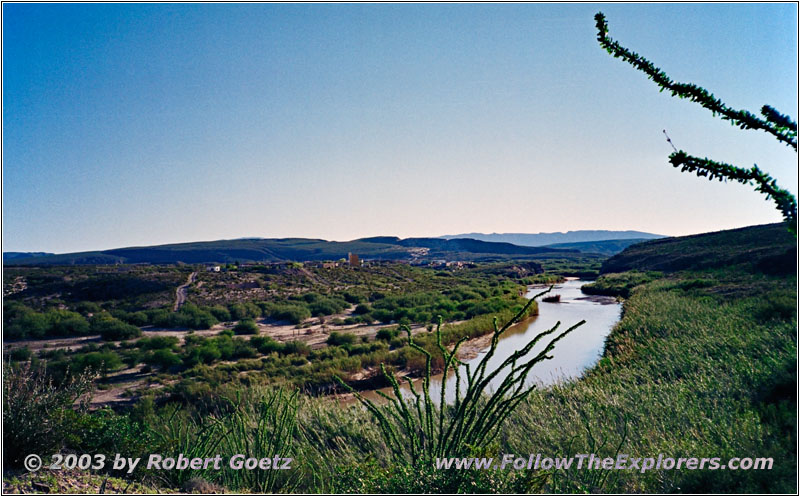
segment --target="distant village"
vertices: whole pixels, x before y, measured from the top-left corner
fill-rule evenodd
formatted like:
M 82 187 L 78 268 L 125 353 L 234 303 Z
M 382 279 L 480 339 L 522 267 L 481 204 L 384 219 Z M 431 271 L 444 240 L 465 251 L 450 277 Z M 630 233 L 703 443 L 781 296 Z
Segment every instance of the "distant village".
M 301 267 L 310 267 L 330 269 L 341 267 L 367 267 L 401 263 L 410 265 L 452 270 L 475 267 L 474 263 L 466 261 L 450 261 L 443 259 L 428 259 L 415 257 L 410 260 L 362 259 L 356 254 L 348 253 L 347 258 L 343 258 L 336 261 L 272 262 L 251 262 L 230 264 L 208 264 L 205 268 L 207 272 L 222 272 L 242 268 L 267 267 L 277 267 L 297 265 Z

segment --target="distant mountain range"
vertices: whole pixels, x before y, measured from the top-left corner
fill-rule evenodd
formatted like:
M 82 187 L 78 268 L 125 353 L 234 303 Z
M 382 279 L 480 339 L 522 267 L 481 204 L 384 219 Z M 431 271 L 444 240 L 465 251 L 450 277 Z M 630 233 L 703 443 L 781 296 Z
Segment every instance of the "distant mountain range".
M 605 240 L 582 242 L 559 243 L 543 246 L 547 248 L 564 249 L 575 249 L 585 253 L 591 253 L 611 256 L 621 252 L 630 246 L 638 243 L 651 240 L 646 238 L 629 238 L 631 239 Z
M 257 238 L 184 243 L 144 247 L 132 247 L 100 251 L 7 258 L 4 253 L 4 264 L 23 265 L 55 265 L 137 263 L 164 264 L 185 263 L 189 264 L 208 263 L 305 261 L 336 260 L 347 257 L 348 253 L 354 253 L 363 259 L 398 260 L 449 260 L 478 261 L 520 259 L 535 257 L 561 257 L 578 254 L 579 250 L 567 248 L 529 247 L 500 242 L 490 242 L 468 239 L 416 238 L 401 239 L 397 237 L 385 236 L 359 239 L 347 242 L 335 242 L 318 239 L 295 238 L 269 239 Z
M 516 245 L 538 247 L 559 244 L 606 241 L 614 241 L 634 239 L 641 240 L 664 238 L 664 235 L 629 230 L 625 231 L 593 230 L 579 230 L 575 231 L 546 233 L 494 233 L 490 234 L 478 233 L 470 233 L 454 235 L 446 235 L 439 238 L 447 239 L 466 238 L 490 242 L 500 242 L 511 243 Z

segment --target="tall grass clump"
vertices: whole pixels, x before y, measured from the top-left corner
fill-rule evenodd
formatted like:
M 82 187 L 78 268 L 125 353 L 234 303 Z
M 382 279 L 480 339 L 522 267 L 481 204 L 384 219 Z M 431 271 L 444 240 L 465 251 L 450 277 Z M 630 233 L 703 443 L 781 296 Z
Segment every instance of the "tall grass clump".
M 187 459 L 214 457 L 218 452 L 218 448 L 225 434 L 224 425 L 217 418 L 210 416 L 205 419 L 193 416 L 179 404 L 174 404 L 165 408 L 156 419 L 151 429 L 155 439 L 158 450 L 164 457 L 176 457 L 182 453 Z M 199 469 L 188 468 L 183 470 L 155 471 L 154 476 L 168 487 L 177 488 L 182 488 L 189 480 L 199 478 L 210 481 L 217 475 L 213 468 Z
M 17 364 L 5 364 L 3 368 L 3 450 L 4 464 L 11 466 L 20 465 L 24 457 L 29 454 L 47 455 L 61 450 L 72 425 L 72 416 L 73 404 L 92 390 L 93 375 L 91 372 L 69 375 L 60 385 L 56 385 L 43 367 L 32 367 L 28 362 Z
M 407 379 L 411 397 L 406 397 L 401 390 L 399 380 L 381 364 L 381 371 L 393 389 L 393 397 L 378 391 L 389 403 L 380 407 L 362 396 L 337 376 L 337 381 L 356 396 L 362 405 L 376 418 L 385 442 L 397 460 L 416 468 L 431 468 L 436 458 L 468 455 L 492 442 L 504 421 L 535 387 L 527 385 L 526 379 L 532 368 L 540 362 L 552 358 L 551 353 L 558 341 L 584 323 L 584 320 L 558 334 L 560 323 L 541 333 L 501 363 L 497 368 L 487 371 L 489 362 L 496 352 L 499 340 L 510 327 L 526 314 L 537 298 L 549 292 L 551 288 L 532 297 L 516 315 L 499 329 L 495 320 L 490 349 L 474 370 L 457 358 L 458 350 L 467 338 L 463 337 L 449 350 L 442 345 L 441 321 L 435 332 L 436 342 L 443 366 L 442 384 L 438 402 L 432 398 L 430 391 L 433 355 L 415 342 L 409 327 L 403 327 L 408 335 L 408 345 L 424 356 L 426 362 L 420 391 Z M 454 373 L 456 385 L 453 405 L 446 405 L 445 397 L 450 370 Z M 547 339 L 547 345 L 531 359 L 525 359 L 536 344 Z M 506 378 L 490 393 L 486 393 L 491 382 L 502 373 Z
M 298 404 L 298 393 L 282 389 L 252 388 L 235 393 L 233 397 L 220 393 L 216 409 L 209 413 L 192 412 L 177 404 L 167 407 L 157 418 L 152 429 L 156 436 L 158 448 L 165 457 L 176 457 L 182 453 L 187 459 L 213 457 L 218 454 L 223 454 L 223 462 L 219 470 L 210 467 L 205 469 L 187 469 L 176 471 L 157 471 L 155 476 L 168 486 L 174 488 L 186 488 L 191 480 L 200 480 L 220 485 L 231 490 L 261 493 L 273 493 L 279 490 L 290 490 L 294 471 L 268 470 L 235 470 L 229 467 L 225 459 L 241 453 L 247 458 L 258 458 L 289 457 L 295 435 Z
M 237 398 L 237 408 L 232 415 L 224 420 L 225 436 L 222 442 L 223 453 L 231 455 L 242 454 L 249 458 L 253 457 L 258 459 L 278 457 L 284 458 L 291 455 L 292 444 L 295 433 L 298 407 L 298 391 L 288 392 L 283 389 L 272 389 L 264 391 L 253 400 L 243 401 Z M 283 470 L 233 470 L 227 468 L 222 474 L 221 483 L 227 488 L 260 493 L 274 493 L 279 490 L 291 491 L 291 472 Z

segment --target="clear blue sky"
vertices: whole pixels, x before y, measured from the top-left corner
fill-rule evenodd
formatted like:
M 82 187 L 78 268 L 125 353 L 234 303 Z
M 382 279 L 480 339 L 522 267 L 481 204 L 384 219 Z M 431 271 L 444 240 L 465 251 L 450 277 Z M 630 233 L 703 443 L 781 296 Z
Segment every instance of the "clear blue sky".
M 671 98 L 631 67 L 610 56 L 597 45 L 593 16 L 600 9 L 607 15 L 612 37 L 656 63 L 674 79 L 702 84 L 730 105 L 757 112 L 765 102 L 797 118 L 797 6 L 792 4 L 506 4 L 353 4 L 172 4 L 5 4 L 3 11 L 3 250 L 61 252 L 223 238 L 299 236 L 343 240 L 372 235 L 429 236 L 466 232 L 531 232 L 585 229 L 631 229 L 676 235 L 779 221 L 779 212 L 750 187 L 706 181 L 673 169 L 666 160 L 671 150 L 661 132 L 666 128 L 677 146 L 691 153 L 745 166 L 757 163 L 796 194 L 797 154 L 762 132 L 738 130 L 691 103 Z

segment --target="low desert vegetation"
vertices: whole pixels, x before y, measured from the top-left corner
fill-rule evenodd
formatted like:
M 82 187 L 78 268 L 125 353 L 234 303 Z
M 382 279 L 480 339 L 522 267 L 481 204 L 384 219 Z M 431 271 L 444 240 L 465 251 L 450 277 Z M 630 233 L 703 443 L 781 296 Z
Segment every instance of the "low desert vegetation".
M 206 482 L 232 491 L 371 492 L 431 491 L 584 492 L 676 491 L 709 492 L 788 492 L 795 486 L 795 455 L 796 411 L 796 316 L 788 310 L 794 302 L 794 280 L 740 272 L 675 273 L 640 285 L 625 302 L 624 316 L 609 338 L 603 359 L 580 380 L 529 392 L 497 427 L 497 438 L 476 439 L 453 453 L 491 457 L 501 453 L 604 454 L 699 454 L 711 457 L 773 456 L 776 466 L 769 472 L 746 471 L 710 472 L 688 471 L 619 472 L 607 478 L 581 471 L 437 471 L 409 456 L 412 445 L 394 442 L 374 412 L 286 390 L 223 381 L 183 396 L 177 392 L 164 398 L 144 397 L 126 411 L 74 411 L 73 402 L 90 386 L 80 377 L 56 388 L 44 373 L 22 363 L 11 363 L 5 378 L 5 449 L 35 447 L 43 454 L 60 450 L 141 453 L 199 448 L 192 454 L 219 453 L 223 444 L 245 444 L 260 439 L 257 455 L 279 446 L 299 464 L 296 468 L 269 481 L 243 479 L 232 472 L 133 474 L 134 481 L 157 481 L 164 488 L 184 488 L 190 480 Z M 407 431 L 423 434 L 433 420 L 435 436 L 440 429 L 463 421 L 468 414 L 457 409 L 440 410 L 423 400 L 419 413 L 408 398 L 399 421 L 387 410 L 383 416 L 398 438 L 407 441 Z M 254 337 L 260 347 L 280 357 L 279 344 L 266 337 Z M 428 458 L 440 452 L 421 437 L 414 450 Z M 469 405 L 479 414 L 491 404 L 490 397 L 480 396 Z M 380 341 L 408 338 L 407 331 L 385 332 Z M 152 343 L 139 349 L 166 350 L 175 343 Z M 219 434 L 228 432 L 243 434 L 219 439 Z M 7 460 L 17 460 L 22 455 L 6 454 Z M 215 337 L 192 344 L 199 348 Z M 27 423 L 35 417 L 50 423 Z M 43 434 L 42 426 L 54 427 Z

